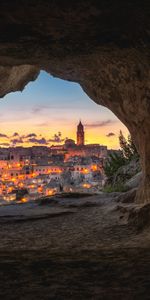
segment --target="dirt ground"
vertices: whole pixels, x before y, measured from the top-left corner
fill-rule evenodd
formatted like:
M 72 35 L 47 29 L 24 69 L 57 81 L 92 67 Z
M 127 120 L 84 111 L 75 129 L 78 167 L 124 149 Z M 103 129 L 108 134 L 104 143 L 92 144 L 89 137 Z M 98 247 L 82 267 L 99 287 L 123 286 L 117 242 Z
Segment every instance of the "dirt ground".
M 121 204 L 117 202 L 115 198 L 107 198 L 99 195 L 80 199 L 60 199 L 44 205 L 33 204 L 13 205 L 0 208 L 0 299 L 20 300 L 29 299 L 38 300 L 55 299 L 59 300 L 64 299 L 113 299 L 150 299 L 150 240 L 149 227 L 139 231 L 127 221 L 129 212 L 134 208 L 134 204 Z

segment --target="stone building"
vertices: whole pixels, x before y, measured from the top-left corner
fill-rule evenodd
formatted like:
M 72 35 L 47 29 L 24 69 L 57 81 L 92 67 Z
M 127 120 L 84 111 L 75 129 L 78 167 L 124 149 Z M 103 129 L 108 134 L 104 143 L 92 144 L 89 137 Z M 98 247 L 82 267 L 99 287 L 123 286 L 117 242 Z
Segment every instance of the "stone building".
M 77 127 L 77 145 L 79 146 L 83 146 L 84 144 L 84 127 L 82 123 L 80 122 L 82 121 L 80 121 Z

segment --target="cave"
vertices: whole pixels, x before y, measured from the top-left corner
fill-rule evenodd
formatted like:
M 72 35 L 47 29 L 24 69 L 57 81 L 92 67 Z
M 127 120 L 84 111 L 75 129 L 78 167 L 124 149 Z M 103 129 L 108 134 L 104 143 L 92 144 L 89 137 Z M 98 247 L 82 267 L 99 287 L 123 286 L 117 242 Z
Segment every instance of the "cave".
M 150 120 L 149 116 L 150 110 L 150 70 L 149 66 L 150 62 L 149 50 L 150 40 L 150 24 L 149 20 L 150 12 L 150 6 L 147 0 L 140 1 L 136 0 L 125 1 L 87 0 L 74 1 L 60 0 L 51 1 L 45 0 L 16 0 L 12 2 L 11 0 L 2 0 L 0 5 L 0 96 L 2 97 L 10 92 L 22 90 L 29 81 L 35 80 L 41 69 L 56 77 L 71 81 L 78 82 L 86 93 L 98 104 L 104 105 L 112 111 L 128 128 L 132 136 L 140 155 L 143 174 L 143 178 L 140 186 L 137 192 L 136 199 L 137 203 L 145 203 L 150 202 L 150 144 L 149 140 Z

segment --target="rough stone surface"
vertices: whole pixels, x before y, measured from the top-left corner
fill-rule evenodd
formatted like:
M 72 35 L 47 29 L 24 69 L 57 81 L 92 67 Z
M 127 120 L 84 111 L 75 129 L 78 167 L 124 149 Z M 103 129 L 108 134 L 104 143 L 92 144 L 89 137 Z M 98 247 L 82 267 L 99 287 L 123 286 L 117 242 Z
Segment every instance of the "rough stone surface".
M 129 179 L 133 180 L 132 179 L 141 169 L 140 163 L 139 160 L 134 160 L 136 159 L 132 160 L 127 164 L 123 166 L 120 167 L 114 175 L 113 178 L 113 184 L 114 186 L 121 183 L 125 183 L 130 180 Z M 131 187 L 132 189 L 132 186 Z M 133 187 L 134 189 L 134 186 Z
M 138 188 L 138 186 L 139 186 L 142 179 L 142 172 L 140 172 L 138 173 L 130 179 L 127 181 L 126 180 L 125 187 L 128 189 Z
M 150 204 L 137 218 L 135 214 L 130 217 L 130 226 L 127 221 L 132 212 L 136 210 L 140 213 L 139 205 L 132 204 L 118 203 L 112 198 L 100 197 L 98 195 L 93 197 L 68 199 L 56 199 L 59 201 L 53 205 L 53 200 L 50 200 L 49 205 L 38 206 L 36 202 L 0 207 L 0 290 L 0 299 L 13 300 L 52 300 L 56 299 L 63 300 L 76 300 L 80 299 L 107 300 L 118 299 L 116 300 L 149 299 L 150 289 L 150 236 L 149 232 Z M 88 206 L 90 202 L 93 206 Z
M 137 190 L 138 189 L 134 188 L 129 191 L 122 193 L 117 197 L 116 196 L 117 202 L 127 203 L 130 203 L 135 202 L 136 194 Z
M 78 82 L 84 90 L 96 103 L 104 105 L 114 112 L 123 123 L 127 126 L 131 133 L 141 156 L 142 167 L 143 171 L 143 179 L 137 197 L 138 202 L 150 202 L 150 159 L 149 155 L 150 151 L 149 135 L 150 127 L 150 58 L 149 54 L 150 36 L 150 24 L 149 20 L 150 10 L 149 0 L 106 1 L 82 0 L 78 1 L 70 0 L 57 0 L 53 1 L 43 0 L 2 0 L 0 4 L 0 77 L 5 78 L 0 90 L 1 97 L 8 92 L 22 89 L 27 82 L 36 77 L 38 70 L 43 69 L 55 76 L 68 80 Z
M 150 204 L 147 204 L 142 207 L 139 207 L 134 209 L 130 211 L 128 219 L 129 224 L 130 224 L 136 228 L 136 229 L 140 231 L 145 229 L 147 226 L 149 229 L 150 225 Z
M 10 67 L 4 68 L 6 67 L 0 67 L 0 87 L 1 95 L 4 95 L 9 92 L 12 92 L 20 90 L 22 91 L 27 83 L 30 81 L 31 81 L 35 80 L 38 74 L 39 73 L 37 68 L 33 66 L 28 65 L 24 65 L 22 66 L 18 66 Z

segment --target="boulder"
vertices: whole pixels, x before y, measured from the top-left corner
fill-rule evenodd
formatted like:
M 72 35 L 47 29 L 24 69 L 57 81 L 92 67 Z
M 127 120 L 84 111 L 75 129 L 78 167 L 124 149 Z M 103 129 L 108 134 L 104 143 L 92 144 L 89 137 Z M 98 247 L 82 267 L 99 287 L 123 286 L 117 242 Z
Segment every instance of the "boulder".
M 126 203 L 131 203 L 135 201 L 137 189 L 132 189 L 132 190 L 122 193 L 117 197 L 117 202 Z
M 113 185 L 115 186 L 119 184 L 120 184 L 124 183 L 123 184 L 127 182 L 138 173 L 141 169 L 139 160 L 132 160 L 130 163 L 124 166 L 120 167 L 114 176 L 113 181 Z M 134 186 L 133 187 L 134 189 Z
M 128 218 L 128 223 L 134 227 L 139 231 L 140 231 L 150 226 L 150 204 L 147 204 L 141 207 L 136 208 L 130 211 Z
M 140 172 L 138 173 L 130 179 L 129 180 L 125 182 L 125 188 L 130 189 L 137 188 L 139 185 L 142 179 L 142 172 Z

